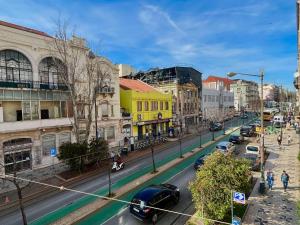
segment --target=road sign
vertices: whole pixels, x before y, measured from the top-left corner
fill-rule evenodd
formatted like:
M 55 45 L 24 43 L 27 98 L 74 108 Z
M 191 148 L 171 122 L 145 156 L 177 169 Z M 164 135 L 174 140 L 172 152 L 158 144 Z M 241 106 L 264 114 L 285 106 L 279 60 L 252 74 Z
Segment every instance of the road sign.
M 232 225 L 241 225 L 241 219 L 238 217 L 233 217 L 232 220 Z
M 57 153 L 56 148 L 51 148 L 50 151 L 50 156 L 52 157 L 56 157 Z
M 234 192 L 233 195 L 233 201 L 238 203 L 245 204 L 245 194 L 243 193 L 238 192 Z

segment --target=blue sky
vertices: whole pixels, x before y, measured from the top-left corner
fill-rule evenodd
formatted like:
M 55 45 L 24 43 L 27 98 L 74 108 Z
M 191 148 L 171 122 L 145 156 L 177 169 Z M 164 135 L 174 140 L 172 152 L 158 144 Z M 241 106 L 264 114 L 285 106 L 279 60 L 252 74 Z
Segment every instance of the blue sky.
M 120 1 L 91 1 L 73 1 L 69 0 L 59 1 L 34 1 L 0 0 L 0 19 L 10 22 L 44 31 L 50 34 L 54 34 L 55 28 L 55 22 L 60 14 L 62 19 L 68 20 L 70 24 L 80 36 L 86 38 L 92 47 L 115 63 L 122 63 L 131 64 L 139 70 L 144 70 L 154 67 L 165 67 L 177 65 L 185 65 L 192 66 L 204 73 L 204 77 L 211 75 L 225 76 L 227 72 L 232 71 L 247 73 L 258 73 L 260 69 L 265 69 L 266 81 L 292 88 L 293 75 L 296 69 L 296 57 L 297 53 L 296 42 L 296 31 L 295 0 L 194 0 L 186 1 L 182 0 L 142 1 L 126 0 Z

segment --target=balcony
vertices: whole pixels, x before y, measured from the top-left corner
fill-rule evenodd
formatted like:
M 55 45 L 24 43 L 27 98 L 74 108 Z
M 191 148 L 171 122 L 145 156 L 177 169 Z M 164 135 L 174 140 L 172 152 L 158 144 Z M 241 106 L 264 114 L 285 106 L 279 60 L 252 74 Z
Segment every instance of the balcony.
M 36 89 L 55 90 L 60 90 L 67 91 L 68 89 L 68 88 L 65 84 L 61 83 L 49 83 L 51 82 L 45 83 L 34 81 L 16 80 L 10 80 L 0 79 L 0 88 L 21 88 Z
M 2 122 L 0 128 L 0 133 L 5 133 L 23 131 L 31 130 L 35 130 L 49 128 L 53 128 L 64 127 L 66 126 L 71 128 L 73 119 L 71 118 L 55 118 L 57 119 L 53 119 L 33 120 L 20 121 L 10 122 Z
M 295 77 L 293 83 L 296 89 L 300 89 L 300 77 L 298 76 L 299 77 Z
M 103 95 L 109 94 L 113 95 L 115 92 L 115 88 L 113 87 L 100 87 L 96 89 L 96 92 L 99 94 L 105 94 Z
M 131 118 L 131 114 L 128 112 L 122 112 L 122 118 L 125 119 L 130 119 Z

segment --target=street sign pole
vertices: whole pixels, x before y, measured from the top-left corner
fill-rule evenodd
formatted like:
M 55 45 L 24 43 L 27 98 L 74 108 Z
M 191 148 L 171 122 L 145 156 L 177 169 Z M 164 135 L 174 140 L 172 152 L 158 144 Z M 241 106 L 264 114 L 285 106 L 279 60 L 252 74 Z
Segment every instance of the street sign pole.
M 231 212 L 232 222 L 233 220 L 233 192 L 231 189 Z

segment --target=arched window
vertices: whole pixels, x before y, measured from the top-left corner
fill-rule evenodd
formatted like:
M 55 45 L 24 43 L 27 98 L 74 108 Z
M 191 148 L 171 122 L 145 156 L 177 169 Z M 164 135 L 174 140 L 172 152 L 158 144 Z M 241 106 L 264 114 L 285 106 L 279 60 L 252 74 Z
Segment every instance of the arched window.
M 1 51 L 0 52 L 0 80 L 21 81 L 32 81 L 33 77 L 32 67 L 30 62 L 26 56 L 19 52 L 14 50 L 3 50 Z
M 58 59 L 51 57 L 45 57 L 39 64 L 39 70 L 40 82 L 43 83 L 56 83 L 54 84 L 62 83 L 62 77 L 64 73 L 64 68 L 65 68 L 62 62 Z

